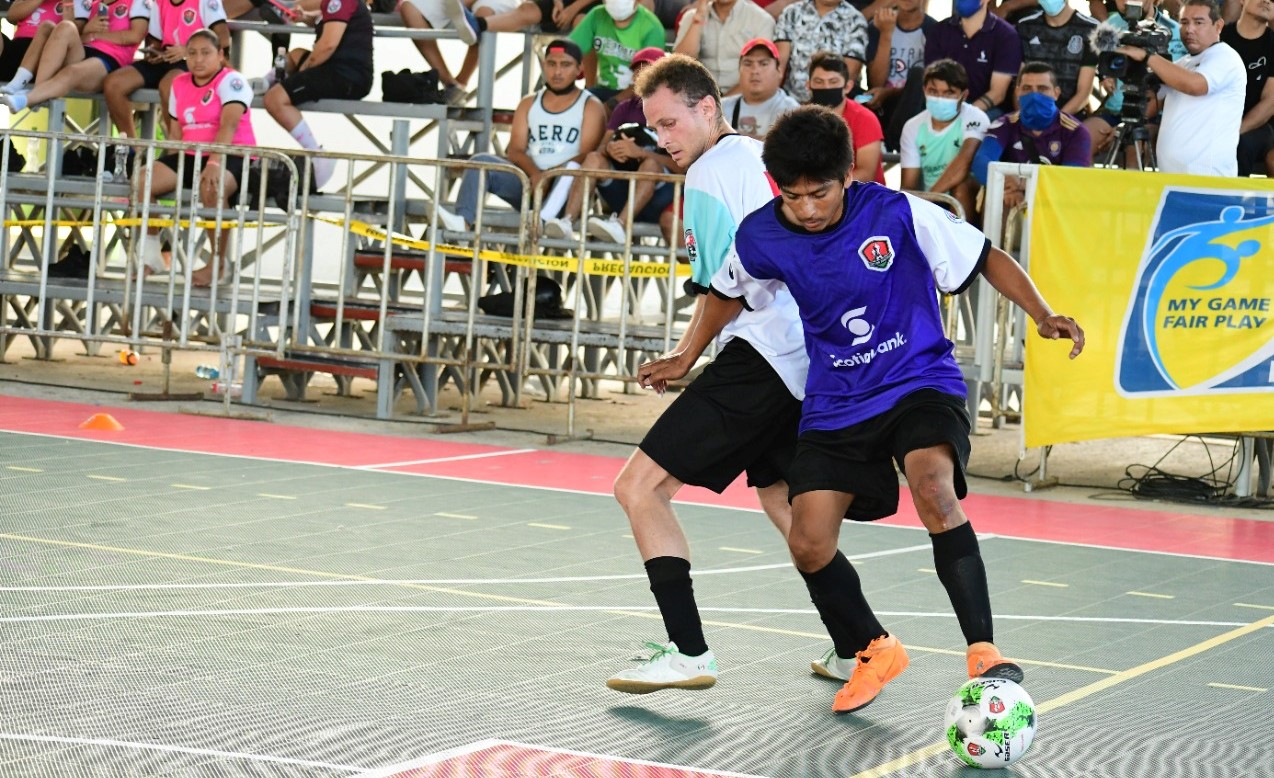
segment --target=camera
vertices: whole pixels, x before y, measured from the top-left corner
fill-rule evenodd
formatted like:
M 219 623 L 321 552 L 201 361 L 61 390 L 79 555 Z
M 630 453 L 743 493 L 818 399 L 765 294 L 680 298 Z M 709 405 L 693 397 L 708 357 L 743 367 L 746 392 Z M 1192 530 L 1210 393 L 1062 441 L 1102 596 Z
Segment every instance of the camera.
M 1097 71 L 1101 78 L 1115 78 L 1122 82 L 1120 88 L 1123 100 L 1120 118 L 1126 123 L 1137 124 L 1144 122 L 1147 95 L 1158 90 L 1159 82 L 1149 71 L 1144 60 L 1138 62 L 1117 51 L 1118 47 L 1127 46 L 1140 48 L 1151 54 L 1169 58 L 1170 33 L 1150 20 L 1142 20 L 1142 3 L 1129 0 L 1125 6 L 1125 14 L 1131 28 L 1122 31 L 1103 22 L 1092 34 L 1091 45 L 1098 53 Z

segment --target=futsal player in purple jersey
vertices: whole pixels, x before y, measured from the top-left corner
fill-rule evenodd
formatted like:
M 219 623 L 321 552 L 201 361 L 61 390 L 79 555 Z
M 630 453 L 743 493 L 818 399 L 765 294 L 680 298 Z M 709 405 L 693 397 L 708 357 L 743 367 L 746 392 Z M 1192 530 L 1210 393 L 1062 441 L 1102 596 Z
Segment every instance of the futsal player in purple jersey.
M 967 493 L 965 478 L 970 429 L 963 377 L 942 326 L 936 291 L 961 292 L 980 275 L 1032 317 L 1042 338 L 1073 340 L 1072 359 L 1083 350 L 1084 332 L 1072 318 L 1054 314 L 1013 258 L 992 246 L 979 231 L 927 201 L 851 178 L 852 156 L 844 122 L 833 113 L 811 105 L 781 117 L 767 136 L 762 158 L 781 195 L 743 220 L 736 237 L 734 250 L 712 280 L 712 295 L 700 327 L 711 327 L 743 310 L 761 310 L 784 288 L 798 302 L 810 364 L 797 451 L 788 476 L 793 515 L 788 547 L 815 600 L 840 624 L 831 631 L 839 660 L 853 663 L 849 678 L 832 703 L 835 714 L 866 707 L 909 663 L 904 646 L 878 622 L 864 596 L 859 578 L 837 545 L 842 518 L 873 521 L 896 513 L 899 491 L 893 463 L 903 469 L 919 517 L 930 534 L 938 577 L 947 591 L 967 644 L 968 676 L 1023 679 L 1021 667 L 1002 656 L 994 644 L 988 586 L 976 536 L 958 501 Z M 681 368 L 656 362 L 644 367 L 639 377 L 645 385 L 662 386 Z

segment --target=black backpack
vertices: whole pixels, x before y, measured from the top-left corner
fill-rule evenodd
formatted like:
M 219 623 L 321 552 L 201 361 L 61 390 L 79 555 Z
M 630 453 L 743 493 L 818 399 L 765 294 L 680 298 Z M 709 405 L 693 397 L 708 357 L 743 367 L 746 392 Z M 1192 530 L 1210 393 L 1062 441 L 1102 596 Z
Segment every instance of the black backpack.
M 397 72 L 387 71 L 382 72 L 382 101 L 387 102 L 418 104 L 437 104 L 446 102 L 437 72 L 430 70 L 418 73 L 405 69 Z

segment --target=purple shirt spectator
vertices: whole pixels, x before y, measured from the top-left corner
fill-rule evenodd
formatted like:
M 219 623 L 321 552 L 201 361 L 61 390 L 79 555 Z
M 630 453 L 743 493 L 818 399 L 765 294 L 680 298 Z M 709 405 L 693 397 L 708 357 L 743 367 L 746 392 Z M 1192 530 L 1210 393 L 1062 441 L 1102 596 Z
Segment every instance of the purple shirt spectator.
M 1006 162 L 1029 163 L 1033 162 L 1030 146 L 1033 146 L 1041 161 L 1046 161 L 1051 164 L 1084 167 L 1091 166 L 1090 137 L 1084 125 L 1068 113 L 1059 113 L 1052 125 L 1037 135 L 1024 128 L 1019 121 L 1019 113 L 1013 112 L 992 123 L 982 147 L 992 151 L 998 145 L 1000 152 L 996 160 Z
M 932 63 L 940 59 L 949 58 L 961 64 L 967 72 L 969 81 L 969 97 L 974 100 L 987 93 L 990 87 L 992 73 L 1003 73 L 1015 77 L 1022 63 L 1022 47 L 1018 33 L 1009 23 L 988 12 L 982 27 L 971 37 L 965 37 L 959 16 L 953 16 L 927 29 L 925 37 L 925 63 Z

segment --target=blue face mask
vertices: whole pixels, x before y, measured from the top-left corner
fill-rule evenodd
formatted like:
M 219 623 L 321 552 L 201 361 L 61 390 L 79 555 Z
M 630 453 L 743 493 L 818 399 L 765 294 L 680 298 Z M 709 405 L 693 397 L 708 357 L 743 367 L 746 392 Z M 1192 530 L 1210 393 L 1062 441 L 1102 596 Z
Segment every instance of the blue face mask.
M 926 108 L 934 119 L 945 122 L 953 120 L 958 115 L 959 104 L 959 100 L 952 98 L 926 96 Z
M 1054 17 L 1060 14 L 1067 5 L 1066 0 L 1038 0 L 1040 6 L 1046 15 Z
M 1019 117 L 1021 124 L 1029 130 L 1040 131 L 1047 129 L 1057 118 L 1059 110 L 1055 100 L 1047 95 L 1036 92 L 1029 92 L 1019 96 Z
M 966 18 L 976 14 L 982 8 L 982 4 L 981 0 L 956 0 L 954 4 L 954 9 L 957 15 L 962 18 Z

